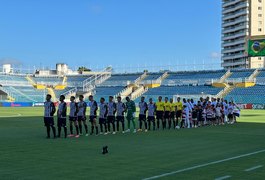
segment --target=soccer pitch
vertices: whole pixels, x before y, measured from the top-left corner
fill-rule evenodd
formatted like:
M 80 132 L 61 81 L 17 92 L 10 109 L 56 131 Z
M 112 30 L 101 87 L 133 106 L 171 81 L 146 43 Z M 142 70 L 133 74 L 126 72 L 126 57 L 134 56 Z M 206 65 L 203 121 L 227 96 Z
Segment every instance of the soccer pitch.
M 237 124 L 193 129 L 167 130 L 123 134 L 94 136 L 75 138 L 46 139 L 46 132 L 43 123 L 42 112 L 42 108 L 0 108 L 0 179 L 127 179 L 198 179 L 265 179 L 265 111 L 261 110 L 242 110 L 242 116 Z M 109 145 L 109 154 L 105 155 L 101 155 L 101 150 L 104 145 Z

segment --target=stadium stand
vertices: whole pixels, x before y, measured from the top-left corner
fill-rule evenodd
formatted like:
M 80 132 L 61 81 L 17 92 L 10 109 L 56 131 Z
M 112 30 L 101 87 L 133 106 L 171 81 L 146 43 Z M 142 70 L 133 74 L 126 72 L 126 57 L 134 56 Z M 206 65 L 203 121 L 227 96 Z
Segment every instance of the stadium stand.
M 101 97 L 107 98 L 111 95 L 113 96 L 118 94 L 131 85 L 132 92 L 136 92 L 138 88 L 146 87 L 143 95 L 148 98 L 152 97 L 156 100 L 159 95 L 171 97 L 175 95 L 200 95 L 202 94 L 215 96 L 225 88 L 211 86 L 212 80 L 218 80 L 225 75 L 227 71 L 224 70 L 208 71 L 168 72 L 167 77 L 163 80 L 159 86 L 149 87 L 145 83 L 157 80 L 165 72 L 147 73 L 144 77 L 144 73 L 111 74 L 111 77 L 108 77 L 101 81 L 95 80 L 94 84 L 91 85 L 91 93 L 94 94 L 97 101 Z M 17 74 L 0 74 L 0 81 L 1 91 L 9 95 L 9 99 L 1 99 L 0 101 L 9 101 L 11 96 L 14 101 L 31 102 L 43 102 L 47 89 L 35 89 L 32 84 L 25 78 L 30 75 L 22 74 Z M 255 86 L 246 88 L 242 87 L 233 88 L 228 93 L 225 98 L 229 99 L 232 98 L 239 103 L 252 103 L 263 104 L 265 100 L 265 69 L 259 69 L 255 77 Z M 91 81 L 84 81 L 91 78 L 92 80 L 94 75 L 84 75 L 80 74 L 78 75 L 68 75 L 65 89 L 54 89 L 54 92 L 57 98 L 62 94 L 64 94 L 76 88 L 78 90 L 82 90 L 84 82 L 88 83 Z M 46 76 L 37 77 L 32 74 L 30 76 L 34 82 L 47 85 L 55 85 L 63 82 L 63 77 L 59 76 L 45 77 Z M 240 81 L 248 78 L 253 74 L 254 70 L 231 70 L 231 74 L 226 81 L 237 79 Z M 135 84 L 134 84 L 141 75 L 144 78 Z M 136 97 L 136 101 L 138 101 L 140 97 Z
M 243 88 L 236 88 L 229 93 L 226 97 L 228 99 L 233 99 L 238 103 L 251 103 L 249 102 L 256 104 L 263 104 L 265 101 L 265 86 L 259 85 L 257 85 L 253 87 Z

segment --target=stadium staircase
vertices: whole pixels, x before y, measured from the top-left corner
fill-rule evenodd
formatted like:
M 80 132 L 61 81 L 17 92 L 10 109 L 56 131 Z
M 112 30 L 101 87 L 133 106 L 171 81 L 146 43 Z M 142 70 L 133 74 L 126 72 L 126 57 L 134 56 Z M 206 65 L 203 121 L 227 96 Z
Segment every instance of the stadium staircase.
M 107 67 L 102 71 L 93 75 L 82 82 L 83 86 L 81 90 L 77 88 L 76 91 L 76 96 L 81 95 L 81 93 L 84 97 L 88 97 L 88 96 L 93 94 L 93 92 L 97 86 L 109 79 L 111 77 L 112 67 Z M 72 91 L 76 89 L 71 89 L 73 90 L 68 92 L 74 94 L 74 91 Z
M 53 88 L 52 87 L 48 87 L 46 88 L 48 92 L 48 95 L 49 93 L 52 97 L 52 101 L 57 101 L 58 100 L 55 93 Z
M 219 98 L 223 98 L 229 94 L 230 92 L 236 88 L 244 88 L 251 87 L 255 86 L 256 82 L 256 78 L 259 74 L 260 72 L 257 68 L 250 76 L 246 78 L 242 78 L 242 80 L 240 81 L 235 80 L 237 79 L 228 79 L 228 77 L 230 77 L 232 73 L 228 71 L 220 80 L 219 82 L 215 83 L 213 83 L 213 86 L 217 87 L 221 87 L 224 86 L 224 89 L 217 94 L 216 97 Z
M 7 95 L 7 101 L 10 102 L 14 102 L 15 100 L 15 99 L 12 93 L 6 89 L 2 87 L 0 87 L 0 90 L 6 93 Z
M 256 77 L 260 74 L 260 72 L 257 68 L 249 77 L 248 79 L 254 81 Z
M 19 95 L 26 98 L 27 99 L 33 102 L 36 102 L 35 99 L 32 98 L 28 95 L 15 88 L 11 86 L 9 87 L 11 91 L 12 89 L 13 94 L 12 92 L 13 96 L 11 96 L 15 99 L 16 99 L 16 95 Z
M 224 83 L 226 79 L 228 79 L 232 74 L 233 73 L 229 70 L 220 78 L 219 83 Z
M 216 96 L 216 98 L 223 98 L 227 95 L 234 89 L 237 88 L 235 86 L 231 86 L 227 84 L 225 88 L 219 92 Z
M 143 74 L 132 83 L 130 83 L 127 87 L 113 97 L 115 97 L 119 96 L 123 99 L 128 96 L 133 100 L 137 99 L 145 93 L 148 92 L 149 88 L 156 88 L 161 86 L 162 81 L 168 77 L 169 76 L 168 72 L 165 72 L 159 77 L 155 80 L 150 80 L 144 81 L 147 76 L 148 76 L 147 72 L 146 72 Z
M 70 99 L 71 96 L 76 96 L 77 91 L 77 87 L 73 87 L 75 88 L 69 89 L 69 90 L 65 92 L 60 94 L 61 95 L 63 95 L 67 98 L 65 99 Z
M 119 96 L 123 99 L 127 97 L 128 96 L 133 100 L 145 93 L 148 89 L 149 88 L 147 88 L 143 85 L 141 83 L 148 75 L 147 76 L 147 72 L 145 72 L 135 80 L 128 85 L 127 86 L 127 87 L 118 93 L 114 96 L 115 98 Z
M 131 96 L 130 94 L 132 100 L 134 100 L 141 96 L 148 91 L 148 87 L 146 87 L 143 85 L 142 85 L 136 89 L 132 94 L 131 92 Z
M 169 76 L 168 72 L 164 72 L 157 80 L 161 81 L 161 82 Z
M 139 84 L 148 76 L 146 71 L 145 73 L 144 71 L 144 74 L 143 74 L 134 81 L 134 84 Z
M 26 78 L 30 84 L 34 87 L 36 86 L 36 82 L 28 75 L 27 74 Z

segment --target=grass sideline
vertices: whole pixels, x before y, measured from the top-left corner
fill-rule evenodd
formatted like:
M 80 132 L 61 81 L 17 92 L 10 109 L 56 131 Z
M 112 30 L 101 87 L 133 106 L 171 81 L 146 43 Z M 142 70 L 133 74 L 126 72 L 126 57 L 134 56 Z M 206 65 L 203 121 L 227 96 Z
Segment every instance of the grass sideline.
M 265 110 L 243 110 L 238 124 L 232 125 L 194 129 L 155 131 L 151 131 L 147 133 L 127 134 L 123 135 L 119 133 L 115 135 L 82 137 L 78 139 L 73 138 L 63 139 L 45 139 L 46 134 L 43 125 L 42 108 L 6 108 L 0 107 L 0 179 L 143 179 L 199 165 L 245 154 L 265 149 Z M 160 179 L 213 179 L 226 176 L 231 176 L 231 179 L 265 179 L 265 153 L 254 154 L 254 155 L 199 168 L 163 177 Z M 106 155 L 101 155 L 101 149 L 104 145 L 108 145 L 110 153 Z M 244 170 L 261 165 L 263 166 L 252 171 L 246 171 Z

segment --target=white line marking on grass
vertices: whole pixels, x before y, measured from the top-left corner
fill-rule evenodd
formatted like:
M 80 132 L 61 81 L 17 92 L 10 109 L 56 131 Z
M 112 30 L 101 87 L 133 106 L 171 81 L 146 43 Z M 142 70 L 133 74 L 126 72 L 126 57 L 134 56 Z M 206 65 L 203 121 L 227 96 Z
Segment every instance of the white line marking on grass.
M 226 175 L 228 176 L 219 177 L 214 180 L 222 180 L 227 179 L 232 177 L 230 175 Z
M 0 118 L 5 118 L 14 117 L 18 117 L 22 115 L 18 113 L 16 114 L 3 116 L 0 115 Z
M 142 179 L 145 180 L 149 180 L 156 179 L 172 175 L 196 169 L 204 167 L 211 165 L 213 165 L 229 161 L 241 158 L 250 156 L 261 153 L 265 152 L 265 149 L 257 151 L 250 153 L 244 154 L 237 156 L 233 156 L 235 157 L 228 158 L 221 160 L 211 162 L 199 165 L 194 166 L 187 168 L 174 171 L 167 173 L 146 178 Z
M 244 170 L 247 172 L 252 171 L 257 169 L 263 167 L 263 165 L 257 165 L 259 166 L 257 166 L 252 167 Z

